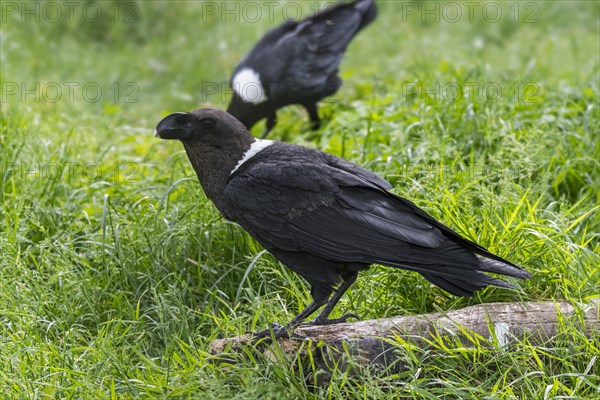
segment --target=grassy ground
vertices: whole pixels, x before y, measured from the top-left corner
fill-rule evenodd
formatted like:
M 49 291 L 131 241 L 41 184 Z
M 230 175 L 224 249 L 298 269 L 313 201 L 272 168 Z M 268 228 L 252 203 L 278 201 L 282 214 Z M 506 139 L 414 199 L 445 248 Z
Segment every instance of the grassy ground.
M 0 225 L 0 398 L 358 398 L 598 398 L 600 394 L 600 337 L 585 338 L 574 321 L 565 323 L 553 347 L 538 347 L 524 340 L 508 351 L 495 346 L 467 350 L 457 346 L 423 350 L 404 344 L 401 357 L 411 368 L 392 377 L 365 370 L 360 380 L 351 380 L 343 369 L 334 370 L 331 385 L 308 391 L 305 373 L 295 370 L 295 358 L 265 359 L 251 352 L 236 365 L 211 365 L 206 349 L 211 340 L 265 327 L 269 321 L 287 321 L 310 300 L 305 283 L 268 255 L 236 225 L 223 220 L 202 193 L 180 145 L 151 138 L 155 124 L 166 113 L 208 105 L 225 108 L 228 97 L 225 84 L 235 64 L 265 30 L 282 20 L 283 9 L 294 17 L 296 4 L 306 14 L 317 2 L 280 2 L 271 21 L 265 5 L 260 19 L 240 2 L 210 3 L 155 2 L 98 2 L 91 8 L 61 6 L 62 17 L 42 3 L 2 2 L 1 36 L 2 61 Z M 534 276 L 514 291 L 490 288 L 471 299 L 456 298 L 430 285 L 416 274 L 376 267 L 363 275 L 336 309 L 337 315 L 351 310 L 366 319 L 456 309 L 483 302 L 563 299 L 582 303 L 600 294 L 600 178 L 599 57 L 598 2 L 491 2 L 503 11 L 475 6 L 471 20 L 467 3 L 457 2 L 462 18 L 442 3 L 380 1 L 381 17 L 352 44 L 342 67 L 343 90 L 321 107 L 326 123 L 319 132 L 310 132 L 304 111 L 293 107 L 283 111 L 272 137 L 319 148 L 366 166 L 389 179 L 400 193 L 473 240 L 528 269 Z

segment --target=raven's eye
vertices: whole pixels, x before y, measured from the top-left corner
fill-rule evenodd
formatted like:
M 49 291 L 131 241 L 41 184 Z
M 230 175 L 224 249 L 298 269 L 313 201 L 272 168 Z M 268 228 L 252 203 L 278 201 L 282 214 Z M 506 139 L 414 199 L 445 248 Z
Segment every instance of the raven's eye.
M 205 118 L 203 118 L 200 120 L 200 124 L 205 128 L 211 128 L 215 126 L 215 120 L 211 118 L 207 117 Z

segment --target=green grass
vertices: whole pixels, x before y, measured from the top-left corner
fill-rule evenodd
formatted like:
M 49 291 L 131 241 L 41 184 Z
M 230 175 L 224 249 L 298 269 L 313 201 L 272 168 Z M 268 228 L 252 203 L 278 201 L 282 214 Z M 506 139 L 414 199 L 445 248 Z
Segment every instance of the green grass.
M 600 337 L 584 337 L 575 321 L 566 321 L 552 347 L 542 347 L 524 340 L 508 351 L 491 345 L 467 350 L 458 345 L 420 349 L 403 343 L 400 355 L 408 370 L 392 375 L 368 369 L 356 380 L 343 368 L 334 368 L 330 385 L 314 389 L 307 383 L 312 373 L 298 368 L 298 356 L 280 356 L 272 361 L 250 349 L 234 363 L 215 365 L 207 352 L 209 341 L 265 327 L 269 321 L 286 322 L 310 300 L 306 284 L 266 253 L 239 227 L 221 218 L 203 194 L 180 144 L 152 139 L 155 123 L 167 113 L 209 105 L 226 108 L 227 92 L 208 96 L 206 82 L 224 84 L 236 63 L 265 30 L 282 20 L 250 22 L 212 17 L 202 22 L 202 2 L 157 2 L 137 3 L 137 23 L 113 23 L 110 2 L 99 2 L 104 18 L 92 23 L 81 17 L 78 10 L 72 22 L 22 21 L 4 10 L 0 29 L 2 101 L 0 117 L 1 181 L 0 188 L 0 398 L 391 398 L 598 398 L 600 394 Z M 380 18 L 354 41 L 342 66 L 343 90 L 320 107 L 326 123 L 319 132 L 310 132 L 304 111 L 294 106 L 282 111 L 273 138 L 323 149 L 372 169 L 392 182 L 395 190 L 471 239 L 530 270 L 534 276 L 514 291 L 490 288 L 470 299 L 452 297 L 414 274 L 377 266 L 364 273 L 335 310 L 335 316 L 351 310 L 365 319 L 451 310 L 485 302 L 562 300 L 583 303 L 600 294 L 600 221 L 599 8 L 597 2 L 539 2 L 534 22 L 524 22 L 525 3 L 502 3 L 505 16 L 495 23 L 486 22 L 478 12 L 474 21 L 438 22 L 405 14 L 400 2 L 380 1 Z M 476 88 L 472 98 L 448 101 L 449 92 L 425 93 L 438 83 L 440 88 L 493 85 L 502 91 L 488 97 Z M 97 102 L 87 101 L 79 88 L 69 100 L 66 82 L 95 83 L 104 91 Z M 64 95 L 53 103 L 52 82 L 62 87 Z M 522 13 L 516 24 L 508 7 L 518 4 Z M 22 97 L 21 83 L 33 92 Z M 305 11 L 316 3 L 300 2 Z

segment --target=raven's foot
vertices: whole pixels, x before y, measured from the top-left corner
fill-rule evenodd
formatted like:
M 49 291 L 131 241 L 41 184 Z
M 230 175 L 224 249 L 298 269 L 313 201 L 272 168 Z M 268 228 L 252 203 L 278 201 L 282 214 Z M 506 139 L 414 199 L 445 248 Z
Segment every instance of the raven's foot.
M 280 338 L 290 338 L 290 333 L 293 333 L 293 329 L 290 331 L 289 327 L 281 325 L 274 323 L 270 323 L 270 327 L 266 329 L 256 332 L 252 333 L 253 339 L 274 338 L 276 340 Z
M 331 325 L 341 323 L 346 323 L 349 318 L 353 318 L 359 320 L 360 320 L 359 316 L 353 313 L 348 313 L 339 318 L 332 319 L 320 317 L 318 316 L 314 319 L 301 325 L 305 326 L 326 325 Z

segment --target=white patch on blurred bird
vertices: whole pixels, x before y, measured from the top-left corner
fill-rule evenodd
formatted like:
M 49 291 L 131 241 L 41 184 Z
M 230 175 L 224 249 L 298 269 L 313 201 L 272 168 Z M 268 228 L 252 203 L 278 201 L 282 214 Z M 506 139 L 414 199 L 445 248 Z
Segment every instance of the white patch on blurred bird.
M 259 74 L 250 68 L 244 68 L 235 75 L 232 82 L 233 89 L 246 103 L 259 104 L 267 100 L 267 96 L 260 80 Z

